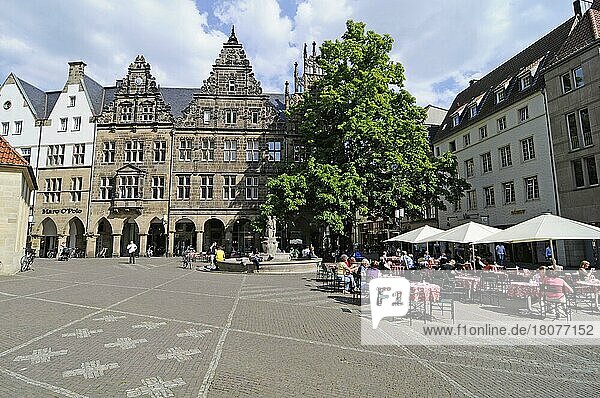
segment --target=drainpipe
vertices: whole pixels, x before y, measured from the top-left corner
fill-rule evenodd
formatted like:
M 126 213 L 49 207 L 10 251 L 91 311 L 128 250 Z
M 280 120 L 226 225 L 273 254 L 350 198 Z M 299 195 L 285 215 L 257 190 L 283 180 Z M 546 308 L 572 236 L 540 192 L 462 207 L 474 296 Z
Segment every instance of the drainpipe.
M 165 256 L 169 258 L 169 251 L 171 248 L 169 247 L 170 235 L 170 218 L 172 198 L 173 173 L 174 161 L 174 154 L 173 147 L 174 149 L 175 130 L 174 126 L 171 132 L 171 142 L 170 151 L 169 182 L 168 198 L 167 217 L 165 229 L 166 237 L 167 238 L 166 243 Z
M 97 116 L 94 116 L 93 134 L 92 149 L 92 158 L 90 168 L 90 173 L 88 193 L 88 200 L 86 222 L 86 233 L 90 234 L 89 233 L 89 226 L 91 207 L 92 185 L 94 174 L 95 157 L 96 153 L 95 149 L 97 130 Z M 95 252 L 95 247 L 94 250 Z
M 548 136 L 549 150 L 550 157 L 551 161 L 551 167 L 553 186 L 555 201 L 555 207 L 556 213 L 559 217 L 561 215 L 561 211 L 560 202 L 558 191 L 558 184 L 556 174 L 556 166 L 555 162 L 552 136 L 552 132 L 549 115 L 548 108 L 547 93 L 545 88 L 543 87 L 542 92 L 544 103 Z

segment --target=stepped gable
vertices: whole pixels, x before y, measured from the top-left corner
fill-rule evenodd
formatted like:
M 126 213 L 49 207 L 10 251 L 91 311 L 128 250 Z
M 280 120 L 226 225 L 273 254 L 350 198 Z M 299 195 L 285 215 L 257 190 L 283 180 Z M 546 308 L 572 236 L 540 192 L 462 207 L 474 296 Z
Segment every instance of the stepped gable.
M 542 88 L 544 83 L 540 72 L 554 57 L 568 37 L 575 22 L 576 17 L 572 17 L 547 34 L 477 81 L 474 81 L 471 85 L 456 96 L 440 128 L 431 139 L 435 143 L 447 137 L 525 98 Z M 528 88 L 520 91 L 518 76 L 528 68 L 531 68 L 533 82 Z M 502 86 L 505 90 L 505 99 L 498 104 L 495 100 L 495 91 Z M 477 113 L 474 117 L 470 118 L 468 107 L 477 103 Z M 458 113 L 461 117 L 461 122 L 456 126 L 452 127 L 452 117 Z
M 127 75 L 122 80 L 118 80 L 117 82 L 113 100 L 108 103 L 104 101 L 105 105 L 101 114 L 98 120 L 99 124 L 121 123 L 118 114 L 120 105 L 125 105 L 138 107 L 144 104 L 149 104 L 155 106 L 155 118 L 150 121 L 144 121 L 136 120 L 125 122 L 126 124 L 135 123 L 145 123 L 149 124 L 162 123 L 172 123 L 173 119 L 170 106 L 164 100 L 155 80 L 150 71 L 151 67 L 142 55 L 139 55 L 129 66 Z

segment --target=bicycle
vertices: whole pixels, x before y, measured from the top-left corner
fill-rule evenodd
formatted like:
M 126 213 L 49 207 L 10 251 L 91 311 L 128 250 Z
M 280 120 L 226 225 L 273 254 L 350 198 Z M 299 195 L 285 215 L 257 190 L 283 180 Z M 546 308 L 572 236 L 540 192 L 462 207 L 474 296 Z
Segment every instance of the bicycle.
M 29 270 L 33 270 L 31 266 L 32 266 L 34 259 L 34 254 L 33 250 L 32 250 L 25 248 L 25 255 L 22 256 L 20 260 L 20 272 L 25 272 Z

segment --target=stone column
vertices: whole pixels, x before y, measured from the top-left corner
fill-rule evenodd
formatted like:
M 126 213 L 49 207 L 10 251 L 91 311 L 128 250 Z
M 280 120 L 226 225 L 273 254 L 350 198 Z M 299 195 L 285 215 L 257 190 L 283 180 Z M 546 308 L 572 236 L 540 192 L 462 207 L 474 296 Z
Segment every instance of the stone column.
M 203 243 L 204 231 L 196 231 L 196 249 L 198 252 L 202 252 L 203 250 Z
M 95 252 L 97 239 L 96 235 L 92 237 L 88 237 L 86 241 L 86 257 L 95 257 L 96 253 Z
M 147 250 L 147 234 L 141 234 L 139 235 L 140 239 L 140 244 L 138 250 L 139 257 L 145 256 L 145 254 Z
M 168 236 L 168 246 L 166 256 L 168 257 L 173 256 L 174 250 L 174 231 L 169 231 Z
M 58 235 L 57 238 L 57 243 L 58 247 L 59 247 L 64 244 L 66 247 L 67 241 L 67 235 Z
M 113 245 L 112 252 L 113 250 L 112 257 L 120 257 L 120 248 L 121 234 L 113 234 Z
M 224 248 L 225 252 L 229 253 L 231 251 L 232 239 L 232 231 L 230 228 L 226 228 L 225 231 Z

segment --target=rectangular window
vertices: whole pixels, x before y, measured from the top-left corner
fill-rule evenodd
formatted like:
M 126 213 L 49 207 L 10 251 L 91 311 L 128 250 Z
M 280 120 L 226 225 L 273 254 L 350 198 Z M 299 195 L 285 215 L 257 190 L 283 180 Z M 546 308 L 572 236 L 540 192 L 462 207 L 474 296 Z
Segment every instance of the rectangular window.
M 438 157 L 440 156 L 440 149 L 437 145 L 435 148 L 435 156 Z
M 488 152 L 481 155 L 482 169 L 482 173 L 487 173 L 492 172 L 492 163 L 491 152 Z
M 74 144 L 73 147 L 73 160 L 72 158 L 73 165 L 83 165 L 85 160 L 85 144 Z
M 304 161 L 305 157 L 305 147 L 300 145 L 295 145 L 294 148 L 294 155 L 293 153 L 294 158 L 294 162 L 300 162 Z
M 66 132 L 68 127 L 68 118 L 60 118 L 60 130 L 58 131 L 65 132 Z
M 237 159 L 237 140 L 233 140 L 227 139 L 228 140 L 224 140 L 224 149 L 223 158 L 225 162 L 235 162 Z
M 143 141 L 132 140 L 125 143 L 125 162 L 132 163 L 143 163 Z
M 179 153 L 179 160 L 182 161 L 191 161 L 192 159 L 192 152 L 193 140 L 190 138 L 182 138 L 181 140 L 180 138 Z
M 235 192 L 236 180 L 236 176 L 232 175 L 226 176 L 228 175 L 224 176 L 223 177 L 223 199 L 226 200 L 231 200 L 235 199 L 236 194 Z
M 533 80 L 530 71 L 528 74 L 520 78 L 520 86 L 521 90 L 525 90 L 527 88 L 531 86 Z
M 246 177 L 245 179 L 246 191 L 246 200 L 258 200 L 259 196 L 258 192 L 259 186 L 259 178 L 254 176 L 252 177 Z
M 154 162 L 159 163 L 165 162 L 166 160 L 166 141 L 156 141 L 154 142 L 153 153 L 153 158 Z
M 507 145 L 500 148 L 499 149 L 499 153 L 501 165 L 502 168 L 508 167 L 512 165 L 512 159 L 510 145 Z
M 521 143 L 523 157 L 523 161 L 527 161 L 531 160 L 535 158 L 535 153 L 534 142 L 533 137 L 529 137 L 525 139 L 520 141 Z
M 210 121 L 210 111 L 208 110 L 204 110 L 203 115 L 203 120 L 204 124 L 208 124 Z
M 449 142 L 449 151 L 451 152 L 455 152 L 456 150 L 456 144 L 455 140 Z
M 566 116 L 567 129 L 569 134 L 570 144 L 572 150 L 578 149 L 580 147 L 578 131 L 577 126 L 575 113 L 571 113 Z
M 259 122 L 259 112 L 257 111 L 252 111 L 251 115 L 251 119 L 253 124 L 258 124 Z
M 225 123 L 228 124 L 235 124 L 237 121 L 237 115 L 235 111 L 231 110 L 227 110 L 226 112 L 225 110 Z
M 487 130 L 487 126 L 482 126 L 480 127 L 479 128 L 479 135 L 480 139 L 484 139 L 487 138 L 488 135 Z
M 495 195 L 494 188 L 495 187 L 491 186 L 489 187 L 485 187 L 484 189 L 485 203 L 486 207 L 490 207 L 495 206 Z
M 76 96 L 69 96 L 69 107 L 74 107 L 76 103 Z
M 460 115 L 457 114 L 452 117 L 453 128 L 459 125 L 460 123 Z
M 29 163 L 31 162 L 31 148 L 20 148 L 21 154 L 24 159 Z
M 214 161 L 214 141 L 211 139 L 202 139 L 201 142 L 201 160 L 204 161 L 210 161 L 210 162 Z
M 579 111 L 580 123 L 583 139 L 584 146 L 590 146 L 593 144 L 591 127 L 590 122 L 588 110 L 589 109 L 585 108 L 580 110 Z
M 45 182 L 44 203 L 59 203 L 60 199 L 62 184 L 62 178 L 46 178 Z
M 153 176 L 152 179 L 152 199 L 164 199 L 165 185 L 165 177 L 163 176 Z
M 100 199 L 107 200 L 108 200 L 112 199 L 113 195 L 113 188 L 112 179 L 109 177 L 101 177 L 100 184 Z
M 251 139 L 246 141 L 246 161 L 249 162 L 258 162 L 259 160 L 259 141 L 255 139 Z
M 576 159 L 578 160 L 572 161 L 574 176 L 575 187 L 577 188 L 581 188 L 585 186 L 584 176 L 583 169 L 581 161 L 581 159 Z
M 596 160 L 594 156 L 589 157 L 583 159 L 586 165 L 589 183 L 591 186 L 600 184 L 599 183 L 599 182 L 597 170 Z
M 467 191 L 467 202 L 468 210 L 476 210 L 477 208 L 477 202 L 476 191 L 474 190 L 469 190 L 471 191 Z
M 21 121 L 15 121 L 15 128 L 14 135 L 21 135 L 22 133 L 23 122 Z
M 566 93 L 572 91 L 572 87 L 571 78 L 569 73 L 567 73 L 561 76 L 562 87 L 563 93 Z
M 143 103 L 145 104 L 141 104 L 141 120 L 145 122 L 152 121 L 154 118 L 154 105 L 151 103 Z
M 204 200 L 212 200 L 213 198 L 213 176 L 211 175 L 201 175 L 200 178 L 200 198 Z
M 473 177 L 474 173 L 474 163 L 473 159 L 469 159 L 465 161 L 465 174 L 467 178 L 472 177 Z
M 528 111 L 528 107 L 526 106 L 524 107 L 519 109 L 518 112 L 519 122 L 523 122 L 527 120 L 529 117 Z
M 124 104 L 121 108 L 121 121 L 125 122 L 129 122 L 133 120 L 133 106 L 132 106 L 128 104 Z
M 103 143 L 103 147 L 102 154 L 103 154 L 102 161 L 104 163 L 114 163 L 115 161 L 115 141 L 108 141 Z
M 498 91 L 496 91 L 496 103 L 498 103 L 502 102 L 505 98 L 505 91 L 506 90 L 502 89 Z
M 583 86 L 584 84 L 584 79 L 583 70 L 581 66 L 576 68 L 572 70 L 573 75 L 573 79 L 575 88 L 579 88 Z
M 62 166 L 64 163 L 64 159 L 65 145 L 50 145 L 48 147 L 47 162 L 46 166 Z
M 234 80 L 230 80 L 228 83 L 228 91 L 230 92 L 234 92 L 235 90 L 235 82 Z
M 466 147 L 470 145 L 471 141 L 470 133 L 463 136 L 463 141 L 464 147 Z
M 504 201 L 505 204 L 511 204 L 515 202 L 515 190 L 514 183 L 515 182 L 511 181 L 509 182 L 503 183 Z
M 502 131 L 506 129 L 507 124 L 506 123 L 506 117 L 504 116 L 498 119 L 497 120 L 497 129 L 498 131 Z
M 119 199 L 141 199 L 140 188 L 139 184 L 140 180 L 139 176 L 127 175 L 129 176 L 119 176 Z
M 81 117 L 78 116 L 73 118 L 73 127 L 72 131 L 80 131 L 81 125 Z
M 178 182 L 177 189 L 177 199 L 186 200 L 190 199 L 191 191 L 191 175 L 177 175 Z
M 533 177 L 525 178 L 524 181 L 525 181 L 526 199 L 527 201 L 539 199 L 539 188 L 537 175 Z
M 281 143 L 278 141 L 270 141 L 272 142 L 268 142 L 268 160 L 271 162 L 280 162 L 281 160 Z
M 72 177 L 71 180 L 71 187 L 70 196 L 71 202 L 81 202 L 82 198 L 82 177 Z
M 476 105 L 469 107 L 469 112 L 470 118 L 474 118 L 478 113 L 477 111 L 477 107 Z
M 2 135 L 7 135 L 9 134 L 9 130 L 10 124 L 9 122 L 2 122 Z

